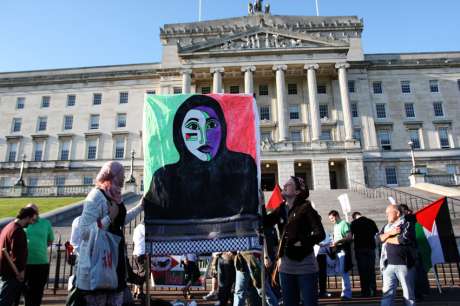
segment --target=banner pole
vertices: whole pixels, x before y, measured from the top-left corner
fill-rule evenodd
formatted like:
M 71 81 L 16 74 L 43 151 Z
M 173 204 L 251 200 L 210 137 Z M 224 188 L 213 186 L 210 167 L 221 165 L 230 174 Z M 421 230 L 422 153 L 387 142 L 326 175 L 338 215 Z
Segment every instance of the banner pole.
M 263 237 L 262 257 L 261 264 L 261 273 L 262 297 L 262 306 L 266 306 L 266 277 L 265 264 L 266 248 L 266 244 L 265 237 Z
M 437 267 L 438 266 L 434 265 L 434 272 L 436 285 L 440 294 L 442 294 L 442 291 L 440 283 L 438 274 Z
M 145 304 L 146 306 L 150 306 L 151 299 L 150 294 L 150 279 L 151 273 L 150 266 L 151 268 L 150 259 L 150 254 L 148 253 L 146 253 L 146 259 L 144 265 L 145 265 L 144 269 L 146 272 L 145 276 L 146 288 L 146 299 Z

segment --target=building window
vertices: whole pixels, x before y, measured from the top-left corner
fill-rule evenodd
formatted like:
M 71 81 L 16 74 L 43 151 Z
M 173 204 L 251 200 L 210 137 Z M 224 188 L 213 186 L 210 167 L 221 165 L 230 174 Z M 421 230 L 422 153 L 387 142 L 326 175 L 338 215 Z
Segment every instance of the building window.
M 355 93 L 355 81 L 353 80 L 349 80 L 348 83 L 348 89 L 349 93 Z
M 290 134 L 291 141 L 296 142 L 301 142 L 302 140 L 302 136 L 301 131 L 291 131 Z
M 325 84 L 318 84 L 317 87 L 317 94 L 325 94 L 327 93 L 327 89 Z
M 386 108 L 385 104 L 381 103 L 377 103 L 379 104 L 376 104 L 376 112 L 377 118 L 382 119 L 382 118 L 386 118 Z
M 238 94 L 240 93 L 240 89 L 239 86 L 230 86 L 230 94 Z
M 65 176 L 56 176 L 55 179 L 55 186 L 65 186 Z
M 262 85 L 259 85 L 259 95 L 262 96 L 268 96 L 269 94 L 268 85 L 264 84 L 260 84 Z
M 405 103 L 404 105 L 406 118 L 414 118 L 416 117 L 415 114 L 414 104 L 412 103 Z
M 126 127 L 126 121 L 127 117 L 126 113 L 121 113 L 117 114 L 117 128 L 122 128 Z
M 373 93 L 376 94 L 381 94 L 383 93 L 383 89 L 382 82 L 380 81 L 374 81 L 372 84 L 373 89 Z
M 21 131 L 22 119 L 20 118 L 13 118 L 12 125 L 12 132 L 19 132 Z
M 83 185 L 93 185 L 93 177 L 91 176 L 84 176 L 83 179 Z
M 73 115 L 68 115 L 64 116 L 64 130 L 71 130 L 73 127 Z
M 269 121 L 270 119 L 270 107 L 268 106 L 260 106 L 260 110 L 259 108 L 260 114 L 260 120 L 264 120 Z
M 39 186 L 38 185 L 38 177 L 32 176 L 34 177 L 29 177 L 28 180 L 28 186 L 33 187 Z
M 42 96 L 41 107 L 44 108 L 48 108 L 50 105 L 50 96 Z
M 289 116 L 291 120 L 296 120 L 300 119 L 300 116 L 299 105 L 295 104 L 297 105 L 289 105 Z
M 8 162 L 14 162 L 16 161 L 17 153 L 18 144 L 15 142 L 13 143 L 9 143 L 8 154 Z
M 124 157 L 125 146 L 125 142 L 123 138 L 117 138 L 115 144 L 115 154 L 114 158 L 117 159 L 123 159 Z
M 128 103 L 128 92 L 120 92 L 119 95 L 119 104 L 124 104 Z
M 156 93 L 156 91 L 154 90 L 147 90 L 146 93 L 148 95 L 155 95 Z
M 67 98 L 67 106 L 69 106 L 70 107 L 75 105 L 76 103 L 76 95 L 68 95 Z
M 401 92 L 404 93 L 411 93 L 410 81 L 405 80 L 400 82 L 401 86 Z
M 261 141 L 271 141 L 272 139 L 272 133 L 270 132 L 261 132 Z
M 297 95 L 298 91 L 297 90 L 297 84 L 293 83 L 289 83 L 291 84 L 288 84 L 288 95 Z
M 391 142 L 390 131 L 388 130 L 379 130 L 378 135 L 381 147 L 382 150 L 387 151 L 391 150 Z
M 211 90 L 211 87 L 209 86 L 204 86 L 206 87 L 201 87 L 201 93 L 204 94 L 210 94 Z
M 439 137 L 440 147 L 444 149 L 445 148 L 450 148 L 449 136 L 448 129 L 447 127 L 441 127 L 439 128 L 438 129 L 438 133 Z
M 176 94 L 181 94 L 182 92 L 182 88 L 180 87 L 173 87 L 173 93 Z
M 33 159 L 35 161 L 40 161 L 42 160 L 43 152 L 43 142 L 35 142 L 34 147 L 35 145 Z
M 332 134 L 330 129 L 326 129 L 321 131 L 320 140 L 327 141 L 331 141 L 332 139 Z
M 439 92 L 439 87 L 438 80 L 430 80 L 429 82 L 430 92 L 435 93 Z
M 45 131 L 47 127 L 47 117 L 38 117 L 37 126 L 37 131 Z
M 358 118 L 359 116 L 358 108 L 358 104 L 356 103 L 352 103 L 351 105 L 351 109 L 352 117 L 354 118 Z
M 410 140 L 412 143 L 413 150 L 414 149 L 420 149 L 421 147 L 419 134 L 419 130 L 417 129 L 411 129 L 410 131 L 409 129 L 409 134 Z
M 92 114 L 94 115 L 90 115 L 90 124 L 89 128 L 92 129 L 98 129 L 99 127 L 99 120 L 100 116 L 96 114 Z
M 61 147 L 59 159 L 62 161 L 64 161 L 69 160 L 70 154 L 70 141 L 64 141 L 61 143 Z
M 24 109 L 25 105 L 25 97 L 19 97 L 17 98 L 16 109 Z
M 389 168 L 385 168 L 386 184 L 389 185 L 395 185 L 399 184 L 397 182 L 396 168 L 394 167 L 387 167 Z
M 326 104 L 320 104 L 319 107 L 320 119 L 327 119 L 329 118 L 329 114 L 328 105 Z
M 360 142 L 361 144 L 361 130 L 360 128 L 357 128 L 353 129 L 353 139 L 354 139 Z
M 87 159 L 90 160 L 94 160 L 96 159 L 97 151 L 97 141 L 94 139 L 90 140 L 89 140 L 87 144 Z
M 94 93 L 93 96 L 93 105 L 101 105 L 102 103 L 102 94 L 100 93 Z
M 434 113 L 435 117 L 444 117 L 443 106 L 442 102 L 434 102 L 433 105 Z

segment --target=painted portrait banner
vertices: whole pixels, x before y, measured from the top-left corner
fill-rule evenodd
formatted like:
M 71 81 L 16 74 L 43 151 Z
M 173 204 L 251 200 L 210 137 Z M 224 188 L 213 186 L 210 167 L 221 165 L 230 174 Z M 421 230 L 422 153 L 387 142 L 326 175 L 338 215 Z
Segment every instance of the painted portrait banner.
M 258 124 L 257 110 L 254 98 L 248 95 L 236 95 L 214 94 L 208 95 L 184 94 L 163 96 L 155 95 L 147 95 L 145 100 L 143 137 L 144 145 L 144 191 L 146 238 L 146 245 L 154 255 L 178 255 L 188 253 L 202 253 L 220 251 L 244 250 L 259 247 L 256 232 L 258 226 L 259 192 L 260 178 Z

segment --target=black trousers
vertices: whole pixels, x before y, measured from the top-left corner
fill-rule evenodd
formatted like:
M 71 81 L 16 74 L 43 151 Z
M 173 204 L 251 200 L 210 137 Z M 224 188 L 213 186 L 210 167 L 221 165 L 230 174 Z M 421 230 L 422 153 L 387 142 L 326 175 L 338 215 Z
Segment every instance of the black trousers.
M 44 288 L 48 280 L 49 276 L 49 264 L 35 264 L 33 265 L 27 265 L 25 272 L 25 285 L 24 290 L 25 306 L 40 306 L 42 301 L 43 294 Z
M 372 294 L 375 294 L 376 290 L 375 260 L 375 250 L 371 249 L 355 249 L 355 256 L 358 267 L 358 270 L 360 278 L 361 290 L 361 295 L 368 296 Z
M 327 259 L 326 254 L 318 254 L 317 259 L 317 261 L 319 269 L 319 275 L 318 279 L 319 283 L 319 292 L 324 294 L 327 290 Z
M 235 281 L 235 275 L 236 273 L 233 261 L 229 261 L 222 259 L 224 258 L 219 258 L 218 261 L 217 271 L 218 277 L 218 284 L 219 288 L 218 293 L 218 299 L 221 306 L 227 305 L 229 300 L 231 299 L 232 293 L 232 287 Z

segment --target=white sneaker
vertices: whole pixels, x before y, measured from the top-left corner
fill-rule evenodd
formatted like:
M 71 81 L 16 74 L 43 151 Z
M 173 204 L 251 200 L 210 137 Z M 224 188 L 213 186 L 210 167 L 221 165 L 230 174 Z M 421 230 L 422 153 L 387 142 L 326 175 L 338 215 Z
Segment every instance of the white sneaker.
M 214 291 L 212 291 L 207 294 L 208 295 L 203 296 L 203 299 L 207 301 L 210 300 L 217 300 L 218 297 L 216 292 Z

